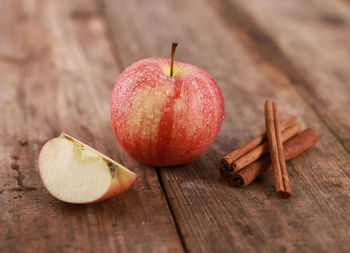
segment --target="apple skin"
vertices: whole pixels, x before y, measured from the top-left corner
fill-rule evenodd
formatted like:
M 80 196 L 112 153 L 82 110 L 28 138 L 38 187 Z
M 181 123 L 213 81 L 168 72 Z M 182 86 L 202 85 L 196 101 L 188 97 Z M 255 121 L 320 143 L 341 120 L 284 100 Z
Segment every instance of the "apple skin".
M 216 137 L 224 118 L 224 101 L 219 87 L 213 78 L 204 70 L 193 65 L 174 61 L 174 76 L 169 76 L 171 62 L 167 59 L 155 58 L 148 58 L 139 61 L 126 68 L 117 80 L 113 90 L 110 106 L 110 119 L 116 138 L 124 149 L 134 158 L 146 164 L 154 166 L 170 166 L 183 164 L 193 161 L 207 149 Z
M 119 170 L 119 174 L 118 177 L 115 177 L 111 179 L 112 181 L 110 186 L 106 193 L 98 199 L 95 200 L 90 202 L 85 203 L 85 204 L 90 203 L 94 203 L 99 202 L 104 200 L 118 195 L 128 190 L 134 183 L 137 177 L 137 175 L 124 170 Z

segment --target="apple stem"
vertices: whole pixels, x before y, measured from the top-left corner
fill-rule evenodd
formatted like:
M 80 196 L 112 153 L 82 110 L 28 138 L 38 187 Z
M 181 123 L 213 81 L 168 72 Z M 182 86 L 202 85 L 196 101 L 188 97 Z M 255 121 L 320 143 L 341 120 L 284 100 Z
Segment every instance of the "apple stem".
M 178 43 L 177 41 L 173 41 L 172 43 L 171 54 L 171 65 L 170 72 L 170 76 L 173 76 L 174 59 L 174 58 L 177 45 L 178 47 Z

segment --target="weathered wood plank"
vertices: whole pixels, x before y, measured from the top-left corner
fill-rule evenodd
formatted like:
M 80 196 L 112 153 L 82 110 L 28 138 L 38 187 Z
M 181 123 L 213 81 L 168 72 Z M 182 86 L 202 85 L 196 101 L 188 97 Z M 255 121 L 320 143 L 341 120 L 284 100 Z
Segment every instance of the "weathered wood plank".
M 257 62 L 253 54 L 242 45 L 241 39 L 226 26 L 211 6 L 202 1 L 138 1 L 135 9 L 135 1 L 117 1 L 105 0 L 105 8 L 123 64 L 128 65 L 143 57 L 169 57 L 169 44 L 174 38 L 180 42 L 176 58 L 202 67 L 210 72 L 220 85 L 225 99 L 226 111 L 226 118 L 218 137 L 209 150 L 196 161 L 184 166 L 160 169 L 161 179 L 187 249 L 194 252 L 226 252 L 241 251 L 256 252 L 297 251 L 310 252 L 343 251 L 350 246 L 348 238 L 350 234 L 350 193 L 349 167 L 350 157 L 348 153 L 314 111 L 300 96 L 284 74 L 273 70 L 263 62 Z M 279 105 L 281 115 L 296 114 L 304 126 L 315 128 L 320 134 L 320 140 L 316 147 L 288 163 L 290 178 L 294 195 L 290 200 L 279 199 L 275 193 L 271 172 L 245 189 L 230 188 L 221 178 L 217 169 L 220 158 L 264 129 L 263 103 L 266 98 L 273 98 Z M 127 39 L 119 39 L 120 34 L 126 35 Z M 265 67 L 270 69 L 264 72 Z
M 350 139 L 349 135 L 350 127 L 350 101 L 349 97 L 350 91 L 350 64 L 348 60 L 350 56 L 350 35 L 349 31 L 350 25 L 350 11 L 341 1 L 325 1 L 321 3 L 315 0 L 279 1 L 270 0 L 262 1 L 223 0 L 221 1 L 210 1 L 229 26 L 233 29 L 240 31 L 240 37 L 246 47 L 252 52 L 257 61 L 263 62 L 266 72 L 276 71 L 282 73 L 293 85 L 305 100 L 325 122 L 350 153 Z
M 0 101 L 1 115 L 0 138 L 0 252 L 180 252 L 184 251 L 159 183 L 156 171 L 134 161 L 124 153 L 115 140 L 109 121 L 109 101 L 114 82 L 120 72 L 112 56 L 104 21 L 93 1 L 15 1 L 9 0 L 0 2 Z M 60 131 L 64 131 L 93 146 L 133 170 L 140 176 L 130 190 L 122 195 L 100 203 L 84 206 L 66 204 L 55 199 L 44 189 L 40 181 L 37 168 L 38 153 L 44 141 L 58 135 Z

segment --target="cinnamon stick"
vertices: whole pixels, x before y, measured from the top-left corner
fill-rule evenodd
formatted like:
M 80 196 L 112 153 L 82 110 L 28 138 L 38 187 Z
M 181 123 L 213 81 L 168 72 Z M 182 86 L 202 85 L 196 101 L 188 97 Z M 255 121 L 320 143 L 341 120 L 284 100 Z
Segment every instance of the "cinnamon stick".
M 271 169 L 271 164 L 269 155 L 264 157 L 244 168 L 238 172 L 231 175 L 228 179 L 229 184 L 242 188 L 247 186 L 257 178 Z M 318 141 L 318 135 L 316 131 L 312 129 L 306 129 L 283 144 L 283 147 L 285 159 L 287 161 L 297 156 L 308 149 L 315 145 Z
M 286 167 L 285 160 L 282 143 L 282 137 L 279 117 L 276 103 L 268 99 L 265 103 L 265 112 L 266 130 L 269 149 L 274 177 L 275 184 L 276 188 L 276 192 L 283 197 L 288 197 L 292 195 L 290 184 Z
M 238 167 L 234 162 L 241 158 L 243 159 L 244 156 L 248 153 L 256 148 L 260 145 L 265 142 L 267 137 L 266 132 L 264 132 L 257 137 L 248 142 L 227 155 L 221 160 L 220 169 L 221 173 L 225 175 L 228 172 L 236 171 L 240 170 L 233 167 L 243 168 L 241 165 L 245 163 L 243 161 L 242 164 L 238 163 Z M 283 131 L 288 128 L 296 124 L 297 123 L 297 119 L 294 115 L 290 115 L 281 122 L 281 130 Z
M 246 166 L 254 162 L 260 158 L 260 157 L 269 152 L 268 144 L 269 143 L 265 142 L 260 145 L 252 150 L 248 153 L 237 160 L 232 164 L 232 172 L 234 173 L 240 170 Z M 301 126 L 298 122 L 285 130 L 282 134 L 282 141 L 284 142 L 286 141 L 297 134 L 301 129 Z

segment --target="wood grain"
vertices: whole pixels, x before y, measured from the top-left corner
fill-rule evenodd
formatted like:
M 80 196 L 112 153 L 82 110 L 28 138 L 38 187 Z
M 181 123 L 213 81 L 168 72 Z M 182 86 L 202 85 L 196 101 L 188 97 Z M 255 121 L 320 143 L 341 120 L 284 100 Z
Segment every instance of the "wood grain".
M 178 234 L 154 169 L 137 163 L 123 152 L 114 137 L 109 121 L 109 101 L 113 85 L 120 71 L 112 55 L 105 24 L 94 1 L 18 1 L 7 0 L 0 3 L 0 102 L 1 114 L 0 137 L 0 252 L 182 252 L 183 250 Z M 57 136 L 62 130 L 110 156 L 138 174 L 139 178 L 129 191 L 124 194 L 101 203 L 84 206 L 66 204 L 55 199 L 44 189 L 39 177 L 36 163 L 41 146 L 47 139 Z
M 349 97 L 350 91 L 350 65 L 348 60 L 350 56 L 350 35 L 349 31 L 350 25 L 350 13 L 342 1 L 325 1 L 321 4 L 316 0 L 277 1 L 271 0 L 266 1 L 223 0 L 219 1 L 210 1 L 228 26 L 237 34 L 245 47 L 250 50 L 253 56 L 266 74 L 278 79 L 287 79 L 324 122 L 350 153 L 350 139 L 349 135 L 350 127 L 350 101 Z
M 350 233 L 349 154 L 310 105 L 310 101 L 304 101 L 289 80 L 285 73 L 273 70 L 264 61 L 258 62 L 253 54 L 257 54 L 243 45 L 239 29 L 234 31 L 226 25 L 211 4 L 201 1 L 119 1 L 105 0 L 104 9 L 107 15 L 118 53 L 125 66 L 143 57 L 169 57 L 169 46 L 171 41 L 175 39 L 179 41 L 176 59 L 194 64 L 204 68 L 218 81 L 224 96 L 226 108 L 226 118 L 216 140 L 206 153 L 194 162 L 184 166 L 159 169 L 162 183 L 173 213 L 188 251 L 195 252 L 231 252 L 235 251 L 254 252 L 298 251 L 305 252 L 345 251 L 350 246 L 349 237 Z M 320 135 L 320 141 L 318 145 L 287 164 L 294 195 L 290 200 L 281 200 L 274 193 L 273 177 L 270 173 L 243 190 L 229 187 L 221 178 L 218 172 L 219 161 L 223 156 L 264 130 L 263 101 L 267 98 L 272 98 L 279 104 L 282 117 L 289 114 L 296 114 L 304 125 L 316 129 Z M 270 69 L 264 72 L 265 67 Z

